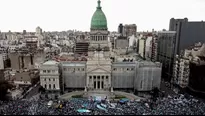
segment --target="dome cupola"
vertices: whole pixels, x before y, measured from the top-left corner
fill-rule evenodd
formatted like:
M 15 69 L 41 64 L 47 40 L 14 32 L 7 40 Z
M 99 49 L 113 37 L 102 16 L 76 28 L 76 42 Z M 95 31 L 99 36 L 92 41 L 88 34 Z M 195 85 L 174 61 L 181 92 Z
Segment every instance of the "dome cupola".
M 100 4 L 102 3 L 100 2 L 102 1 L 98 0 L 98 5 L 96 10 L 92 17 L 91 24 L 91 30 L 107 30 L 107 20 L 105 15 L 103 11 L 102 12 L 102 8 Z

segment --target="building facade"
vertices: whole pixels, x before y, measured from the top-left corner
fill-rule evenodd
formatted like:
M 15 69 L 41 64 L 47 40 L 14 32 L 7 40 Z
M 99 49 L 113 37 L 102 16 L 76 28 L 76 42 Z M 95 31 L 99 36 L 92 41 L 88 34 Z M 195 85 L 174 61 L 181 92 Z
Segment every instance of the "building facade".
M 84 61 L 64 61 L 66 62 L 61 62 L 62 75 L 65 89 L 84 89 L 86 85 L 85 79 L 86 75 L 86 62 Z
M 127 49 L 129 46 L 129 39 L 126 38 L 128 37 L 119 36 L 118 38 L 114 40 L 115 42 L 115 49 Z
M 138 61 L 134 60 L 136 54 L 130 54 L 126 52 L 127 54 L 122 55 L 117 53 L 120 52 L 116 50 L 111 50 L 112 46 L 108 39 L 108 34 L 109 34 L 107 26 L 107 20 L 101 8 L 100 4 L 100 0 L 98 0 L 98 6 L 92 18 L 91 24 L 90 39 L 89 43 L 88 56 L 84 56 L 86 60 L 79 60 L 80 56 L 76 56 L 75 61 L 59 61 L 61 65 L 57 65 L 58 63 L 51 61 L 44 63 L 41 68 L 41 85 L 45 88 L 51 90 L 55 87 L 53 87 L 54 83 L 56 88 L 63 85 L 64 91 L 71 91 L 77 89 L 83 89 L 86 91 L 111 91 L 115 89 L 130 89 L 138 91 L 150 91 L 154 87 L 160 87 L 161 75 L 161 64 L 155 63 L 150 62 L 152 61 L 145 61 L 142 59 Z M 125 48 L 129 45 L 129 41 L 125 40 L 126 42 L 121 46 L 120 43 L 125 41 L 120 41 L 116 44 L 120 46 L 120 47 Z M 61 78 L 58 76 L 62 74 L 62 82 L 58 81 L 54 82 L 53 83 L 52 78 Z M 54 74 L 51 73 L 51 70 L 57 70 L 59 67 L 59 72 Z M 143 87 L 137 85 L 141 84 Z M 128 51 L 131 52 L 130 48 Z
M 95 51 L 94 54 L 94 56 L 90 58 L 88 58 L 88 60 L 86 64 L 86 73 L 87 75 L 86 80 L 86 84 L 89 90 L 90 89 L 103 89 L 107 90 L 111 88 L 111 60 L 110 58 L 105 56 L 103 51 Z
M 176 50 L 177 50 L 177 54 L 180 54 L 182 51 L 195 43 L 200 42 L 204 43 L 205 41 L 205 32 L 204 34 L 205 26 L 205 22 L 203 21 L 188 21 L 188 19 L 187 18 L 181 19 L 176 19 L 172 18 L 171 20 L 170 18 L 170 24 L 169 31 L 176 31 L 176 40 L 180 41 L 175 43 L 177 47 Z
M 189 92 L 193 94 L 197 95 L 204 98 L 205 96 L 205 85 L 204 87 L 205 81 L 204 77 L 205 73 L 205 60 L 204 56 L 201 56 L 195 59 L 196 60 L 191 61 L 189 66 L 190 68 L 190 73 L 188 87 Z
M 161 31 L 163 32 L 158 32 L 158 36 L 157 40 L 158 38 L 157 45 L 157 61 L 161 62 L 162 64 L 162 79 L 163 77 L 166 81 L 170 81 L 171 82 L 173 71 L 173 65 L 175 60 L 176 50 L 176 44 L 175 44 L 177 40 L 176 39 L 176 32 L 174 31 Z
M 132 36 L 132 35 L 136 36 L 137 31 L 137 27 L 136 24 L 128 24 L 130 25 L 126 24 L 128 25 L 124 25 L 124 29 L 125 35 L 123 36 Z
M 189 64 L 190 60 L 189 57 L 185 56 L 183 57 L 179 57 L 177 54 L 176 59 L 176 60 L 174 64 L 173 71 L 173 83 L 178 85 L 182 88 L 184 88 L 188 86 L 189 72 Z
M 55 61 L 48 61 L 44 63 L 40 68 L 40 82 L 41 86 L 45 88 L 46 90 L 51 91 L 60 91 L 60 76 L 59 67 L 59 63 Z

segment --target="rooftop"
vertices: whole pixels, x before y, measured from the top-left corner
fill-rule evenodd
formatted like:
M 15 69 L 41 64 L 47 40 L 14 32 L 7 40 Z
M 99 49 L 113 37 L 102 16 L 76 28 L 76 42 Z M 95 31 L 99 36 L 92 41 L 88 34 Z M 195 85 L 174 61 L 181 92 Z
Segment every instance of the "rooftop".
M 59 63 L 53 60 L 50 61 L 48 61 L 43 64 L 44 65 L 54 65 Z

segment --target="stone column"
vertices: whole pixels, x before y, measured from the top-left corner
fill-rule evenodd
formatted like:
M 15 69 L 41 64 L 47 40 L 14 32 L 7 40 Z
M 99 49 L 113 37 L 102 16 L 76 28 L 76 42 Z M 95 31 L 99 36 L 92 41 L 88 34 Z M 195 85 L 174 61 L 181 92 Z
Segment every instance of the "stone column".
M 86 86 L 89 87 L 89 74 L 87 77 L 87 81 Z
M 92 76 L 92 86 L 91 84 L 93 90 L 94 86 L 94 76 Z
M 102 80 L 100 75 L 100 89 L 102 89 L 102 81 L 101 83 Z
M 106 86 L 103 87 L 106 89 L 107 85 L 106 82 L 106 78 L 105 75 L 103 80 L 104 82 L 104 86 L 105 84 Z
M 98 87 L 98 83 L 97 76 L 96 77 L 96 81 L 95 79 L 96 83 L 96 88 L 95 89 L 99 88 Z
M 110 86 L 111 88 L 111 76 L 109 74 L 108 78 Z

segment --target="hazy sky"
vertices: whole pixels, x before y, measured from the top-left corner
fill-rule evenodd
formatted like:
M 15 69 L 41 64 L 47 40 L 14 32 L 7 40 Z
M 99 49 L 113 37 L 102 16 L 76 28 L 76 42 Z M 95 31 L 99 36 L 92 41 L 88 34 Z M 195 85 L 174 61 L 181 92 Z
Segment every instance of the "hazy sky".
M 60 31 L 64 30 L 75 29 L 85 31 L 89 31 L 90 29 L 91 18 L 96 9 L 97 5 L 97 0 L 0 0 L 0 16 L 0 30 L 6 32 L 9 30 L 14 31 L 20 31 L 24 30 L 31 31 L 35 31 L 36 26 L 40 26 L 44 31 Z M 156 30 L 168 29 L 169 23 L 170 18 L 182 18 L 187 17 L 191 21 L 198 21 L 205 20 L 205 0 L 101 0 L 101 5 L 104 12 L 107 18 L 109 31 L 116 31 L 119 23 L 127 24 L 131 24 L 135 23 L 137 26 L 139 31 L 150 31 L 154 28 Z

